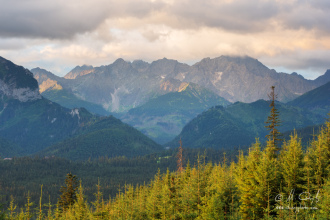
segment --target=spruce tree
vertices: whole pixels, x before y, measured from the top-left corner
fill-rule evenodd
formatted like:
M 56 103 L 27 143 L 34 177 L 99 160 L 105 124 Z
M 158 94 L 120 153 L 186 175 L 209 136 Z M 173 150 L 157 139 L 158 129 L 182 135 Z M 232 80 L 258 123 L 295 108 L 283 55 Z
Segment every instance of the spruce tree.
M 180 142 L 179 140 L 180 145 L 178 149 L 177 160 L 177 168 L 178 172 L 182 172 L 183 170 L 183 154 L 182 141 L 180 137 Z
M 269 149 L 275 156 L 275 154 L 279 149 L 279 145 L 281 140 L 280 137 L 280 133 L 277 128 L 280 124 L 279 113 L 275 105 L 275 103 L 277 96 L 275 93 L 275 86 L 272 86 L 271 89 L 272 90 L 270 94 L 268 96 L 270 100 L 270 104 L 271 110 L 266 122 L 264 123 L 269 124 L 265 126 L 270 132 L 266 137 L 271 143 L 271 149 Z
M 68 173 L 66 176 L 65 182 L 65 186 L 62 186 L 60 190 L 60 191 L 62 194 L 59 199 L 58 202 L 59 207 L 64 211 L 66 210 L 75 203 L 77 199 L 76 192 L 78 188 L 78 181 L 76 176 L 71 174 L 72 173 Z
M 280 169 L 283 180 L 284 197 L 289 199 L 290 203 L 290 208 L 298 204 L 295 203 L 300 203 L 300 200 L 296 197 L 304 191 L 306 187 L 305 183 L 306 178 L 304 178 L 305 174 L 304 165 L 304 157 L 301 144 L 301 139 L 299 139 L 295 131 L 294 134 L 290 136 L 292 138 L 288 142 L 284 142 L 280 155 Z M 294 197 L 289 198 L 290 194 L 294 192 Z

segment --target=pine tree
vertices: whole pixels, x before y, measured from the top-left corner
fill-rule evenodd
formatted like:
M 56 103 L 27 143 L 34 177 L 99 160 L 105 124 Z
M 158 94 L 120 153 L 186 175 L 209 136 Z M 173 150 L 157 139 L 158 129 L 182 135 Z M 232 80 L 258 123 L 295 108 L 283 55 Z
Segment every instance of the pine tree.
M 285 203 L 285 206 L 292 207 L 297 207 L 303 203 L 299 196 L 304 195 L 306 184 L 305 186 L 304 170 L 305 172 L 304 161 L 304 156 L 302 150 L 301 141 L 294 130 L 294 134 L 290 136 L 290 140 L 284 143 L 281 150 L 279 158 L 280 166 L 280 171 L 282 183 L 281 197 L 282 203 Z M 301 216 L 304 212 L 305 214 L 305 210 L 300 211 L 298 214 L 293 211 L 295 210 L 290 210 L 290 215 L 293 219 L 293 215 L 297 215 Z M 286 212 L 289 210 L 285 210 Z
M 180 145 L 178 149 L 177 160 L 177 168 L 178 172 L 182 172 L 183 170 L 183 154 L 182 141 L 180 137 L 180 142 L 179 140 Z
M 275 103 L 277 96 L 275 93 L 275 86 L 272 86 L 271 89 L 272 90 L 270 94 L 268 95 L 270 99 L 270 104 L 271 110 L 266 122 L 265 123 L 269 125 L 264 126 L 268 129 L 266 130 L 270 130 L 270 133 L 266 136 L 271 143 L 270 147 L 271 147 L 270 151 L 275 155 L 275 154 L 279 149 L 279 144 L 281 140 L 280 137 L 280 133 L 277 128 L 280 124 L 279 113 L 277 109 L 276 108 Z
M 41 193 L 39 201 L 39 210 L 38 219 L 41 220 L 43 218 L 44 214 L 42 212 L 42 189 L 43 185 L 41 185 Z
M 64 211 L 66 210 L 75 203 L 77 199 L 76 192 L 78 188 L 78 181 L 76 176 L 71 174 L 72 173 L 68 173 L 66 176 L 65 182 L 65 186 L 62 186 L 60 190 L 60 191 L 62 194 L 59 199 L 58 202 L 60 208 Z
M 84 190 L 82 186 L 81 181 L 80 182 L 77 192 L 78 190 L 78 192 L 76 195 L 77 201 L 75 202 L 73 206 L 74 214 L 74 218 L 78 220 L 80 220 L 87 219 L 88 213 L 88 208 L 86 203 L 85 200 L 83 192 Z
M 293 135 L 291 135 L 291 139 L 283 144 L 283 149 L 281 150 L 280 159 L 281 168 L 283 179 L 285 184 L 284 189 L 288 192 L 295 188 L 296 192 L 297 193 L 298 193 L 302 190 L 304 183 L 303 179 L 304 175 L 303 168 L 304 168 L 303 159 L 303 154 L 302 150 L 301 141 L 298 137 L 296 131 L 295 133 L 295 130 Z
M 319 219 L 330 219 L 330 177 L 325 183 L 323 187 L 322 193 L 321 197 L 320 195 L 321 200 L 320 202 L 317 198 L 316 201 L 314 203 L 314 205 L 316 205 L 320 208 L 320 212 L 318 214 Z
M 33 206 L 33 202 L 30 202 L 31 198 L 30 196 L 30 192 L 28 192 L 27 199 L 27 203 L 25 205 L 26 209 L 25 210 L 25 218 L 28 220 L 32 218 L 33 216 L 33 214 L 31 212 L 31 207 Z
M 309 153 L 308 155 L 310 159 L 311 163 L 311 167 L 313 178 L 313 189 L 315 190 L 319 190 L 321 189 L 324 182 L 328 177 L 330 173 L 330 166 L 329 162 L 330 158 L 330 150 L 328 147 L 328 136 L 329 132 L 330 124 L 326 124 L 326 127 L 321 128 L 321 129 L 315 140 L 311 142 L 309 149 L 308 148 Z
M 10 220 L 13 220 L 14 218 L 15 211 L 17 207 L 17 205 L 14 205 L 14 198 L 11 194 L 10 199 L 10 204 L 8 208 Z

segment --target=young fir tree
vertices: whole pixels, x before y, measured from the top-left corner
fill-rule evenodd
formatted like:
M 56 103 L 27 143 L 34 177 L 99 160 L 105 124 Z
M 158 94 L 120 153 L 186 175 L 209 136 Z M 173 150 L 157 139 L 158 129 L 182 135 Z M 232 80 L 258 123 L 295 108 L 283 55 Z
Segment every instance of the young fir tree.
M 330 177 L 325 183 L 322 190 L 322 193 L 320 197 L 322 199 L 316 198 L 315 197 L 314 206 L 318 206 L 318 207 L 320 210 L 317 217 L 320 219 L 330 219 Z
M 180 145 L 178 149 L 177 160 L 177 170 L 178 172 L 182 172 L 183 170 L 183 154 L 182 141 L 180 137 L 180 142 L 179 140 Z
M 65 186 L 62 186 L 60 190 L 60 191 L 62 194 L 59 199 L 58 202 L 59 207 L 64 211 L 66 210 L 75 203 L 77 199 L 76 192 L 78 188 L 78 181 L 76 176 L 71 174 L 72 173 L 68 173 L 66 176 L 65 182 Z
M 17 207 L 18 206 L 14 204 L 14 198 L 11 194 L 10 199 L 10 203 L 8 208 L 9 214 L 9 219 L 12 220 L 14 219 L 15 211 Z
M 277 128 L 280 124 L 279 113 L 277 109 L 276 108 L 275 103 L 277 96 L 275 93 L 275 86 L 272 86 L 271 89 L 272 90 L 270 94 L 268 96 L 270 100 L 270 104 L 271 110 L 266 122 L 264 122 L 268 125 L 264 126 L 271 132 L 266 136 L 271 143 L 271 150 L 275 157 L 275 153 L 279 150 L 279 145 L 281 140 L 280 137 L 280 133 Z
M 286 202 L 286 206 L 293 207 L 299 206 L 303 202 L 298 195 L 303 195 L 305 191 L 305 181 L 304 174 L 305 176 L 304 167 L 304 157 L 301 144 L 301 140 L 297 136 L 296 132 L 294 132 L 289 141 L 284 143 L 280 153 L 279 159 L 280 165 L 280 169 L 282 184 L 282 191 L 281 193 L 283 202 Z M 290 215 L 296 214 L 291 210 Z M 298 213 L 302 215 L 302 212 Z
M 260 149 L 260 143 L 258 139 L 249 152 L 249 154 L 246 158 L 241 154 L 240 154 L 235 178 L 240 198 L 240 211 L 242 215 L 243 219 L 255 219 L 262 214 L 262 208 L 257 200 L 256 195 L 258 191 L 259 184 L 255 178 L 255 172 L 260 163 L 261 159 L 262 153 Z
M 327 142 L 328 138 L 329 130 L 328 126 L 325 127 L 321 128 L 321 130 L 317 136 L 317 138 L 311 142 L 310 146 L 308 149 L 309 154 L 308 152 L 309 159 L 311 162 L 311 169 L 313 177 L 312 186 L 315 192 L 321 189 L 325 179 L 327 179 L 328 176 L 330 172 L 329 171 L 329 159 L 330 149 L 328 148 L 328 144 Z

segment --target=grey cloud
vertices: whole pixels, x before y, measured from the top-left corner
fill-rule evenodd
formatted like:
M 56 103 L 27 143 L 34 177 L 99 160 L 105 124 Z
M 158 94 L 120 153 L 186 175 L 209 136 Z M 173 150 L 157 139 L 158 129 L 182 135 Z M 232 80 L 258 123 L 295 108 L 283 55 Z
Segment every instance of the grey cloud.
M 330 33 L 329 12 L 330 14 L 330 1 L 318 0 L 313 1 L 300 1 L 301 3 L 293 6 L 286 14 L 281 15 L 282 19 L 281 21 L 283 25 L 287 28 L 294 29 L 298 29 L 315 30 L 319 32 Z
M 146 18 L 147 24 L 162 24 L 178 29 L 197 29 L 204 26 L 227 30 L 233 32 L 244 33 L 259 32 L 271 29 L 274 21 L 289 29 L 316 29 L 328 33 L 330 32 L 329 11 L 330 13 L 330 1 L 326 0 L 315 0 L 311 1 L 301 0 L 294 1 L 252 0 L 248 1 L 244 0 L 223 1 L 219 0 L 186 0 L 174 1 L 171 5 L 161 1 L 152 2 L 147 0 L 86 0 L 82 1 L 76 0 L 58 0 L 54 1 L 48 0 L 0 0 L 0 37 L 4 38 L 8 37 L 63 39 L 69 39 L 78 34 L 94 31 L 109 19 L 115 20 L 121 18 L 134 17 L 138 19 Z M 152 12 L 160 12 L 165 15 L 162 21 L 157 20 L 153 20 Z
M 14 0 L 8 1 L 4 0 L 0 0 L 0 37 L 5 38 L 13 37 L 30 38 L 68 39 L 72 38 L 77 34 L 93 31 L 108 18 L 125 17 L 125 16 L 142 17 L 162 6 L 162 4 L 154 4 L 149 2 L 139 1 L 132 1 L 134 2 L 124 1 L 91 0 L 81 1 L 71 1 L 59 0 L 55 1 L 35 0 Z
M 282 2 L 270 0 L 240 0 L 226 1 L 183 0 L 177 1 L 170 7 L 168 7 L 168 14 L 175 16 L 182 22 L 171 24 L 177 28 L 197 28 L 204 26 L 218 28 L 233 32 L 246 33 L 260 32 L 266 30 L 271 30 L 276 22 L 287 29 L 299 29 L 316 30 L 320 32 L 330 33 L 330 27 L 329 17 L 330 11 L 330 1 L 326 0 L 316 0 L 310 1 L 302 0 Z
M 325 73 L 327 69 L 330 69 L 330 65 L 328 57 L 330 57 L 330 51 L 323 50 L 307 51 L 298 50 L 287 53 L 273 57 L 265 56 L 263 57 L 259 57 L 259 60 L 269 67 L 274 67 L 276 70 L 276 67 L 284 67 L 292 72 L 297 72 L 303 75 L 308 78 L 312 79 L 316 77 Z
M 195 1 L 177 1 L 172 10 L 175 16 L 181 17 L 181 19 L 188 19 L 195 24 L 212 27 L 221 28 L 227 30 L 241 32 L 253 32 L 262 30 L 266 28 L 265 23 L 278 14 L 279 6 L 273 1 L 250 0 L 252 1 L 239 0 L 230 2 L 194 0 Z
M 27 42 L 23 39 L 2 39 L 4 40 L 0 40 L 0 51 L 3 50 L 18 50 L 26 48 L 27 44 Z

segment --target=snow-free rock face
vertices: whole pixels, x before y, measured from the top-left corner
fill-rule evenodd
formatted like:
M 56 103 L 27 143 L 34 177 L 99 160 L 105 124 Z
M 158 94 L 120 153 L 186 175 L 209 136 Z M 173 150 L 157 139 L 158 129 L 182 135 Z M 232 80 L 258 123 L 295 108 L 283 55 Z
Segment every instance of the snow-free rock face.
M 38 83 L 33 77 L 33 74 L 28 70 L 20 66 L 13 64 L 12 62 L 0 57 L 0 100 L 9 99 L 14 99 L 18 100 L 22 102 L 34 101 L 42 98 L 39 92 Z

